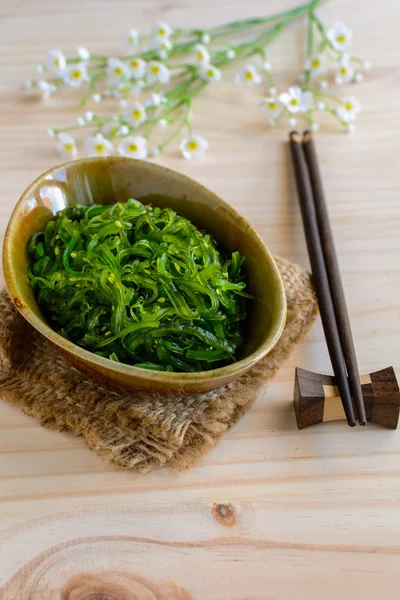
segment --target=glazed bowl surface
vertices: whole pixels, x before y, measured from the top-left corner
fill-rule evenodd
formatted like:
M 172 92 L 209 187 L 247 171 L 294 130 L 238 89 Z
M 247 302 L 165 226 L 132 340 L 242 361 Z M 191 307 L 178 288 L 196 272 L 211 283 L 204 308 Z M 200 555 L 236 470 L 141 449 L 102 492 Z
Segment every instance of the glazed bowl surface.
M 262 240 L 250 224 L 232 207 L 204 186 L 177 172 L 149 162 L 118 157 L 84 159 L 67 163 L 48 171 L 35 180 L 22 195 L 13 212 L 6 233 L 3 251 L 3 263 L 6 285 L 11 298 L 23 317 L 59 351 L 79 369 L 109 386 L 126 392 L 145 391 L 149 393 L 179 394 L 202 393 L 218 388 L 239 377 L 264 357 L 276 344 L 284 328 L 286 316 L 286 301 L 283 285 L 276 264 Z M 27 244 L 33 234 L 44 229 L 46 224 L 58 211 L 76 204 L 109 204 L 126 201 L 132 197 L 146 204 L 170 207 L 189 219 L 199 228 L 208 231 L 226 251 L 238 250 L 246 258 L 244 266 L 247 277 L 248 290 L 256 299 L 249 301 L 248 311 L 249 317 L 245 327 L 245 341 L 236 362 L 218 369 L 194 373 L 173 373 L 149 370 L 115 362 L 99 356 L 72 343 L 54 331 L 45 320 L 28 280 L 27 270 L 29 263 Z

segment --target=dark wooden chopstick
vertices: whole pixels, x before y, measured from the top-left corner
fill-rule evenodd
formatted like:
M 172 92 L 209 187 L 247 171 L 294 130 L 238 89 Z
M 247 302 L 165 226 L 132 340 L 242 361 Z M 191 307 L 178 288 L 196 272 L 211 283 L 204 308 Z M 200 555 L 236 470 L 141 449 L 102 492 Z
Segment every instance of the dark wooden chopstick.
M 303 138 L 303 147 L 312 187 L 317 223 L 329 281 L 329 285 L 340 339 L 349 381 L 349 385 L 360 425 L 366 425 L 367 420 L 362 392 L 358 367 L 352 333 L 335 246 L 319 168 L 315 146 L 311 132 L 305 132 Z
M 293 131 L 290 135 L 290 144 L 297 188 L 303 224 L 314 284 L 316 291 L 323 326 L 331 362 L 347 420 L 349 426 L 355 426 L 356 422 L 345 365 L 330 289 L 320 238 L 311 184 L 300 135 Z

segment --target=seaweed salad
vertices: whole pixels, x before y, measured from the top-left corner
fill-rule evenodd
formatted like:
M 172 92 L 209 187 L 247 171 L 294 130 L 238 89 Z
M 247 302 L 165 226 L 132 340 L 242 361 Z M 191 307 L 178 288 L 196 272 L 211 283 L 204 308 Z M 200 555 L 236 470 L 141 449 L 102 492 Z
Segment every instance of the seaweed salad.
M 127 202 L 110 205 L 77 205 L 59 212 L 48 222 L 44 231 L 33 235 L 27 247 L 32 260 L 28 273 L 39 304 L 52 327 L 61 335 L 78 345 L 106 358 L 143 368 L 166 371 L 189 372 L 203 371 L 223 366 L 236 360 L 236 353 L 242 342 L 243 323 L 246 317 L 246 298 L 250 297 L 244 290 L 243 257 L 237 252 L 226 255 L 208 233 L 199 231 L 190 221 L 169 208 L 153 207 L 130 198 Z

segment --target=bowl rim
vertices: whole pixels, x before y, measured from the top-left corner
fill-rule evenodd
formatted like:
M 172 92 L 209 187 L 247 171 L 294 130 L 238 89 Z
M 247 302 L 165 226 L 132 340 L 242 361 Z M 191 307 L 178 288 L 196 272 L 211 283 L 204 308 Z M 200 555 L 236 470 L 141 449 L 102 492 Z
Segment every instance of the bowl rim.
M 27 187 L 18 200 L 11 214 L 6 230 L 3 245 L 3 271 L 7 290 L 14 304 L 22 316 L 41 334 L 49 341 L 62 349 L 66 353 L 71 354 L 87 363 L 93 363 L 99 367 L 109 371 L 113 370 L 125 375 L 131 374 L 143 380 L 161 382 L 166 380 L 178 384 L 180 380 L 183 384 L 197 383 L 207 379 L 222 380 L 236 372 L 240 374 L 247 370 L 269 353 L 279 340 L 285 327 L 287 312 L 286 296 L 282 279 L 274 259 L 261 237 L 251 224 L 232 206 L 204 185 L 184 174 L 159 164 L 132 158 L 112 156 L 108 157 L 90 157 L 62 163 L 48 170 L 39 176 Z M 12 232 L 18 218 L 17 213 L 20 206 L 23 202 L 32 192 L 41 180 L 44 180 L 53 173 L 64 168 L 70 168 L 74 165 L 109 161 L 133 163 L 177 176 L 215 198 L 217 202 L 244 222 L 253 232 L 260 244 L 261 249 L 271 268 L 280 286 L 279 296 L 281 305 L 280 318 L 271 338 L 245 358 L 225 366 L 211 370 L 186 373 L 151 370 L 123 363 L 119 363 L 98 355 L 77 345 L 63 337 L 45 323 L 23 302 L 21 307 L 13 300 L 23 296 L 20 292 L 17 279 L 13 276 L 12 261 L 12 255 L 10 243 Z

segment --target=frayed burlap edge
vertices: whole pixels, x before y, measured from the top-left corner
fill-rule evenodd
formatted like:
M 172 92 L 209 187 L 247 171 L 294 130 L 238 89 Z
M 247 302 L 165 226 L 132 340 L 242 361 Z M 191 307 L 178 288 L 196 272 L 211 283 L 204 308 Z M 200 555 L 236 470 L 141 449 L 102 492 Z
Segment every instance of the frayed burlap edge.
M 5 399 L 22 409 L 24 413 L 39 419 L 43 426 L 70 432 L 83 437 L 88 447 L 98 454 L 102 459 L 139 472 L 148 472 L 161 467 L 167 467 L 178 471 L 187 468 L 216 444 L 224 432 L 240 418 L 256 399 L 259 389 L 271 379 L 287 356 L 295 343 L 306 333 L 316 313 L 316 301 L 309 275 L 298 266 L 284 259 L 276 258 L 285 287 L 288 307 L 286 327 L 277 345 L 265 358 L 238 380 L 218 390 L 206 394 L 181 397 L 130 395 L 111 390 L 82 374 L 52 348 L 18 313 L 4 290 L 0 295 L 0 393 Z

